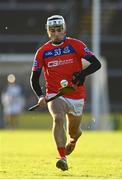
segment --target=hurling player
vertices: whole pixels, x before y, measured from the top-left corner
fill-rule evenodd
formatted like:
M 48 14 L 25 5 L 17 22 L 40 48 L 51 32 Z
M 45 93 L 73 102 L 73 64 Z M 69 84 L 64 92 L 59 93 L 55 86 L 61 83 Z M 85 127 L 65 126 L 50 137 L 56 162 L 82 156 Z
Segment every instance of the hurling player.
M 59 153 L 60 158 L 56 163 L 56 167 L 64 171 L 68 170 L 68 166 L 67 157 L 74 149 L 76 145 L 77 140 L 78 140 L 82 133 L 81 129 L 80 129 L 83 110 L 84 105 L 84 101 L 86 97 L 84 82 L 87 76 L 97 71 L 101 66 L 101 64 L 94 54 L 93 54 L 83 42 L 77 39 L 71 38 L 66 36 L 66 26 L 65 21 L 63 17 L 59 15 L 53 15 L 47 19 L 46 25 L 47 33 L 50 39 L 50 40 L 39 48 L 36 53 L 35 56 L 30 80 L 32 89 L 36 93 L 40 107 L 44 107 L 46 104 L 46 99 L 56 95 L 58 91 L 61 87 L 60 82 L 64 79 L 69 82 L 69 86 L 73 84 L 78 85 L 75 91 L 62 96 L 52 101 L 47 103 L 48 110 L 52 117 L 53 121 L 53 131 L 54 139 L 56 144 L 57 150 Z M 43 94 L 39 81 L 42 70 L 43 70 L 46 84 L 46 95 Z M 91 64 L 84 70 L 82 62 L 83 58 L 87 60 Z M 66 118 L 67 120 L 67 130 L 69 135 L 69 139 L 67 140 L 64 124 Z

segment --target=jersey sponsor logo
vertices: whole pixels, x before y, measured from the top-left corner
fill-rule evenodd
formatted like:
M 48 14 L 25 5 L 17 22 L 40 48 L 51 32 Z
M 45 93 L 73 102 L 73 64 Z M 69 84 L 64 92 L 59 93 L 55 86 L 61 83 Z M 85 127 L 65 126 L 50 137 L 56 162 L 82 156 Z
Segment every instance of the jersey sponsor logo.
M 57 60 L 49 62 L 48 63 L 48 67 L 53 67 L 60 66 L 66 64 L 72 64 L 73 63 L 73 59 L 69 59 L 67 60 Z
M 44 52 L 43 57 L 44 58 L 46 58 L 58 56 L 66 54 L 74 53 L 75 52 L 74 48 L 70 45 L 68 45 L 63 48 L 57 48 L 50 50 Z

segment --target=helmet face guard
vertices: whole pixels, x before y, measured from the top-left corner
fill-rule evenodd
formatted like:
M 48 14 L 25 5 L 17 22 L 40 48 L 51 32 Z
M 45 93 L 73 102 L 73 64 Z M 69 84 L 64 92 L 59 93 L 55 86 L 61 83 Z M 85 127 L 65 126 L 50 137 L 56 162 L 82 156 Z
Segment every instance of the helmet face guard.
M 63 17 L 59 15 L 55 15 L 53 16 L 52 16 L 47 19 L 46 28 L 48 30 L 50 29 L 48 28 L 54 27 L 58 27 L 62 26 L 64 30 L 66 28 L 65 21 Z

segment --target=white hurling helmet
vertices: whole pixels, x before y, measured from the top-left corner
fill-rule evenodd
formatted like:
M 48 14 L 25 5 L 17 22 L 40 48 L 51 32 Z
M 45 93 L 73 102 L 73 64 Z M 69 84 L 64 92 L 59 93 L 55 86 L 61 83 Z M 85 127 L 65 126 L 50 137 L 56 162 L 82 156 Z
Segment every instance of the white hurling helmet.
M 47 19 L 46 28 L 48 31 L 49 27 L 63 26 L 64 30 L 66 26 L 65 23 L 65 21 L 63 17 L 59 15 L 54 15 L 52 16 Z

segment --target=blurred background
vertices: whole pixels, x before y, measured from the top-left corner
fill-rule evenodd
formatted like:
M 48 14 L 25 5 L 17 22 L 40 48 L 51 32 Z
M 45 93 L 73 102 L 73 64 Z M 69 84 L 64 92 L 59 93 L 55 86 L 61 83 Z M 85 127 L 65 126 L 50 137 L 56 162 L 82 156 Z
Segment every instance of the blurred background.
M 45 113 L 47 113 L 47 109 L 38 109 L 35 113 L 31 113 L 26 109 L 36 103 L 36 98 L 30 86 L 29 80 L 34 56 L 37 49 L 48 40 L 45 28 L 46 19 L 50 16 L 56 14 L 62 15 L 65 19 L 67 24 L 67 35 L 82 40 L 99 58 L 103 64 L 102 69 L 93 76 L 88 77 L 86 82 L 87 94 L 86 107 L 84 112 L 84 116 L 82 124 L 82 128 L 89 130 L 95 129 L 106 130 L 122 130 L 122 59 L 122 26 L 121 22 L 122 12 L 122 0 L 76 0 L 24 0 L 0 0 L 0 96 L 0 128 L 6 128 L 5 118 L 11 119 L 5 115 L 5 108 L 8 104 L 8 100 L 5 96 L 8 84 L 14 85 L 16 84 L 21 88 L 20 99 L 15 98 L 20 96 L 16 88 L 15 88 L 9 92 L 12 102 L 12 95 L 17 107 L 21 99 L 23 99 L 21 107 L 17 113 L 13 112 L 14 116 L 17 120 L 12 120 L 11 124 L 12 128 L 50 128 L 51 124 L 51 117 Z M 40 80 L 43 87 L 44 85 L 43 74 Z M 49 119 L 44 122 L 44 118 Z M 13 81 L 9 79 L 14 78 Z

